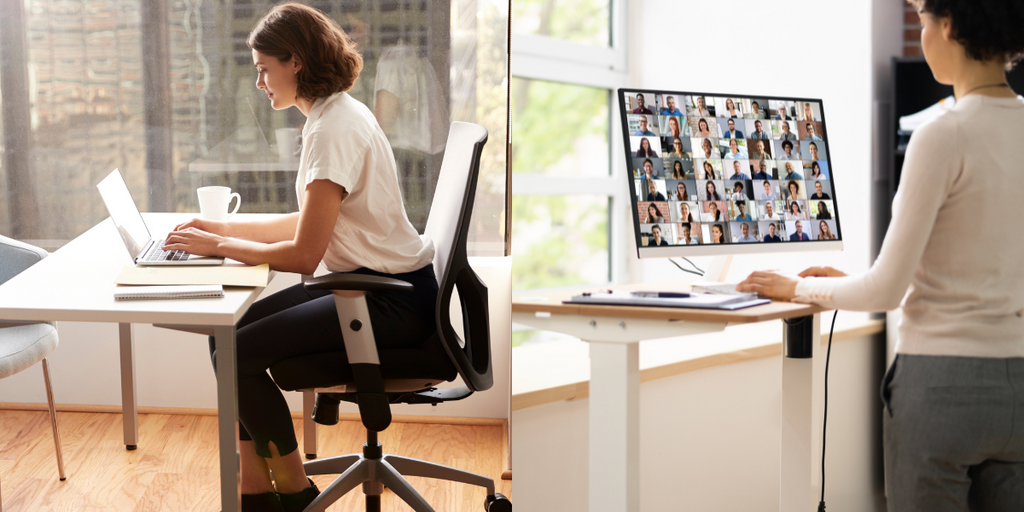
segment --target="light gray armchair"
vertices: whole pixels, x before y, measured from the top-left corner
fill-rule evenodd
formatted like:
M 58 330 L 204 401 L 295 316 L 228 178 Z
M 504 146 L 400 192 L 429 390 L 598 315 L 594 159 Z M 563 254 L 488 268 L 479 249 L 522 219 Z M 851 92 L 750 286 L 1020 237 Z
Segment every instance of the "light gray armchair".
M 0 379 L 14 375 L 41 361 L 52 429 L 53 431 L 60 481 L 66 479 L 47 362 L 45 358 L 58 346 L 58 339 L 55 327 L 50 323 L 32 323 L 6 322 L 0 319 Z M 0 283 L 1 285 L 48 255 L 45 250 L 0 235 Z M 0 512 L 2 512 L 2 500 L 0 500 Z

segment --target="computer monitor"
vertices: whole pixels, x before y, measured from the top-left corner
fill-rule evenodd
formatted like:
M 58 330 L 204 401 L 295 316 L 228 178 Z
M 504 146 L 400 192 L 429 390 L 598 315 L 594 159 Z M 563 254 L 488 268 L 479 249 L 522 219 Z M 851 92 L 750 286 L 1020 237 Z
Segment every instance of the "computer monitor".
M 636 242 L 639 258 L 794 251 L 842 250 L 842 236 L 834 175 L 822 101 L 818 99 L 757 96 L 624 88 L 618 90 Z

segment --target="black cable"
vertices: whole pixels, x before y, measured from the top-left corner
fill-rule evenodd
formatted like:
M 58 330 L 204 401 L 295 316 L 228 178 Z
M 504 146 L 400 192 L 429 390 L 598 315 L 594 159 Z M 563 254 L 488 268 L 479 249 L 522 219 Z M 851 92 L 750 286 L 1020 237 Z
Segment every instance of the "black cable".
M 833 315 L 829 335 L 825 369 L 824 396 L 823 434 L 822 441 L 822 452 L 821 471 L 822 475 L 821 490 L 821 497 L 818 509 L 818 512 L 825 512 L 825 503 L 824 499 L 825 487 L 825 456 L 827 424 L 828 390 L 828 372 L 832 339 L 836 317 L 839 310 L 836 310 Z
M 703 277 L 704 273 L 698 268 L 694 266 L 699 271 L 696 271 L 684 268 L 676 262 L 671 258 L 667 258 L 670 262 L 682 271 L 693 274 Z
M 681 257 L 681 259 L 682 259 L 691 265 L 691 266 L 702 274 L 704 274 L 704 270 L 701 269 L 692 262 L 692 261 L 685 257 Z

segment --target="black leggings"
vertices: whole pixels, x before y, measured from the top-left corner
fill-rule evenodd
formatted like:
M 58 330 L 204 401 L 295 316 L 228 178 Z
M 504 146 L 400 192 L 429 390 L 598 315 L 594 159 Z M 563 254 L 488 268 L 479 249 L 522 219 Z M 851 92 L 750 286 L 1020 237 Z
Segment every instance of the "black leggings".
M 236 341 L 238 384 L 239 439 L 254 441 L 256 451 L 261 457 L 271 458 L 268 442 L 274 442 L 280 455 L 286 455 L 298 448 L 289 408 L 281 391 L 267 373 L 269 367 L 279 361 L 304 355 L 345 350 L 336 306 L 330 291 L 308 291 L 298 284 L 255 302 L 237 324 Z M 391 277 L 414 284 L 414 292 L 367 292 L 366 298 L 377 346 L 384 348 L 414 347 L 422 343 L 434 333 L 436 326 L 434 313 L 438 288 L 432 264 L 415 271 L 402 274 L 385 274 L 362 268 L 351 273 Z M 210 352 L 216 372 L 215 340 L 210 336 Z

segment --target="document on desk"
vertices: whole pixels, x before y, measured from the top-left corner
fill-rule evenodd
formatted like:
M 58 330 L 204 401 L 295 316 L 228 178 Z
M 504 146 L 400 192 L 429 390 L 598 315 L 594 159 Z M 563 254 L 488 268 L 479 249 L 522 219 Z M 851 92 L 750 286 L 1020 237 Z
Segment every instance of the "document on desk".
M 265 264 L 254 266 L 225 264 L 220 266 L 164 267 L 141 267 L 127 264 L 115 281 L 119 285 L 213 285 L 255 287 L 267 287 L 269 276 L 269 266 Z
M 637 292 L 597 292 L 574 296 L 564 304 L 610 305 L 619 306 L 685 308 L 705 309 L 734 310 L 770 303 L 770 300 L 759 298 L 754 294 L 738 295 L 698 294 L 678 294 L 687 296 L 660 296 L 656 294 Z

